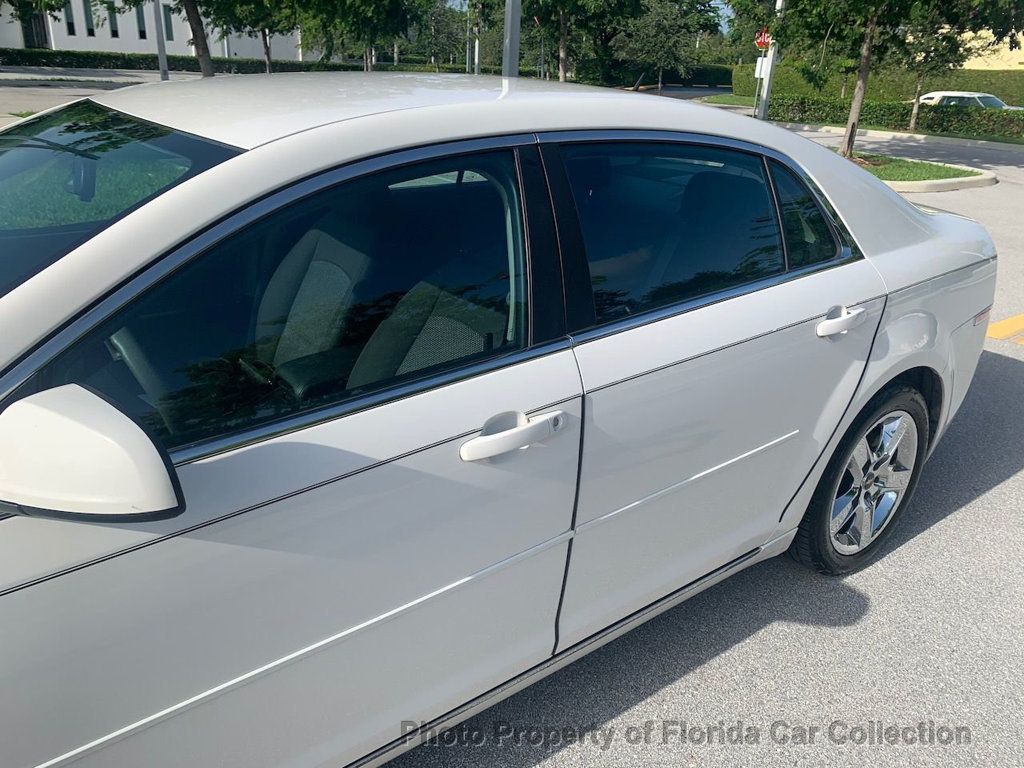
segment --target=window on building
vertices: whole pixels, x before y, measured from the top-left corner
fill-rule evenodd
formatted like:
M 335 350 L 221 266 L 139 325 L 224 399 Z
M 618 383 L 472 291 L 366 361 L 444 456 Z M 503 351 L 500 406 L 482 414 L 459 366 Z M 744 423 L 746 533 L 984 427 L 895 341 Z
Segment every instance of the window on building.
M 75 24 L 73 11 L 70 1 L 64 5 L 64 13 L 66 28 L 67 36 L 75 36 L 76 34 Z
M 174 41 L 174 27 L 172 22 L 173 18 L 172 13 L 171 6 L 166 4 L 162 4 L 163 20 L 165 39 L 168 41 Z
M 113 2 L 107 3 L 108 20 L 110 28 L 110 33 L 112 38 L 119 38 L 118 16 L 116 8 Z
M 647 143 L 590 143 L 564 146 L 562 150 L 582 230 L 598 322 L 607 322 L 755 281 L 784 271 L 782 241 L 761 157 L 749 153 L 709 146 L 651 142 Z
M 90 37 L 95 37 L 95 27 L 91 4 L 91 0 L 82 0 L 85 25 L 86 27 L 86 34 Z
M 147 39 L 147 35 L 145 13 L 143 6 L 136 6 L 136 16 L 138 31 L 139 40 L 143 40 Z

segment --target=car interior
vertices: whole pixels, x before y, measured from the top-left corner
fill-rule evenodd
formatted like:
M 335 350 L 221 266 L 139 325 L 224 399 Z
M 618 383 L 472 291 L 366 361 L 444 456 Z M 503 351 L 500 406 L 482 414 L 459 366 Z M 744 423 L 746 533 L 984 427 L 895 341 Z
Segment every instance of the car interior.
M 173 447 L 425 375 L 451 364 L 490 356 L 525 344 L 525 285 L 522 234 L 514 176 L 501 162 L 485 159 L 476 166 L 410 178 L 408 169 L 359 179 L 300 202 L 220 244 L 163 281 L 40 372 L 39 388 L 76 381 L 106 393 Z

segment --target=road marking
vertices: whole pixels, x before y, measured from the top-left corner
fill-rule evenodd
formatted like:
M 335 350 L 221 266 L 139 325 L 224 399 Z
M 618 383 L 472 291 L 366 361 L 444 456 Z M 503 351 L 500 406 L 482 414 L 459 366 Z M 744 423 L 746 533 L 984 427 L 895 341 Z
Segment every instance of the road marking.
M 1024 343 L 1024 339 L 1013 339 L 1014 337 L 1024 335 L 1024 314 L 1021 314 L 990 324 L 987 331 L 987 337 L 992 339 L 1007 340 L 1011 339 L 1020 343 Z

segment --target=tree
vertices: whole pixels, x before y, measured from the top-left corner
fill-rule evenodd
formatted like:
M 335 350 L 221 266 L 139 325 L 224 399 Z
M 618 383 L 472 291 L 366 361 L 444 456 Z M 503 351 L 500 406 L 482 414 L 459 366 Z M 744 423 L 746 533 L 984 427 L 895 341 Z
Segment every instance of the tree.
M 916 128 L 920 109 L 920 98 L 925 78 L 962 67 L 965 62 L 987 45 L 967 36 L 965 18 L 952 18 L 952 14 L 937 6 L 921 3 L 913 9 L 911 18 L 904 28 L 904 39 L 897 55 L 900 61 L 907 69 L 915 74 L 915 91 L 912 111 L 908 129 L 913 132 Z
M 694 37 L 698 32 L 718 30 L 719 21 L 718 13 L 711 0 L 643 0 L 643 14 L 626 22 L 621 32 L 613 41 L 613 46 L 621 59 L 638 62 L 658 72 L 658 93 L 662 92 L 664 70 L 670 69 L 685 75 L 695 56 Z
M 173 0 L 174 11 L 184 16 L 190 28 L 191 40 L 200 66 L 200 70 L 203 77 L 214 77 L 214 71 L 203 14 L 204 9 L 199 6 L 200 1 L 205 5 L 206 0 Z M 126 9 L 132 9 L 149 4 L 151 0 L 120 0 L 119 8 Z M 44 2 L 56 4 L 56 0 L 43 0 Z M 64 3 L 60 3 L 61 9 Z
M 839 152 L 846 157 L 852 156 L 858 126 L 872 66 L 888 57 L 899 59 L 907 49 L 906 40 L 912 26 L 916 24 L 918 38 L 945 36 L 945 41 L 937 47 L 946 51 L 940 57 L 950 60 L 950 46 L 970 44 L 961 32 L 990 30 L 996 43 L 1009 39 L 1014 46 L 1024 25 L 1024 5 L 1018 0 L 790 0 L 782 21 L 773 23 L 773 31 L 782 46 L 797 52 L 824 45 L 831 36 L 834 45 L 855 58 L 857 76 L 845 133 Z M 738 6 L 759 4 L 759 0 L 733 0 Z
M 203 7 L 211 23 L 225 34 L 232 33 L 255 37 L 261 40 L 264 56 L 266 71 L 269 75 L 272 71 L 271 39 L 273 35 L 290 33 L 298 27 L 298 12 L 294 2 L 280 2 L 276 0 L 203 0 Z

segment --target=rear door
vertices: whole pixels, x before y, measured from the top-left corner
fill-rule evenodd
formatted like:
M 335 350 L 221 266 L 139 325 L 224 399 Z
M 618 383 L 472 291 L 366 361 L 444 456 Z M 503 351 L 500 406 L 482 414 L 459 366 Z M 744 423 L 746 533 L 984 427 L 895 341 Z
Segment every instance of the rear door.
M 562 649 L 695 580 L 752 555 L 772 535 L 785 508 L 839 422 L 861 376 L 884 303 L 884 287 L 872 266 L 854 253 L 807 182 L 781 158 L 765 158 L 755 147 L 694 137 L 631 133 L 548 137 L 545 156 L 560 207 L 559 230 L 570 269 L 570 323 L 585 390 L 585 420 L 580 493 L 559 634 Z
M 536 149 L 499 142 L 432 150 L 373 161 L 280 196 L 271 213 L 243 226 L 229 222 L 216 244 L 179 263 L 42 367 L 14 396 L 74 381 L 97 389 L 156 432 L 176 463 L 188 509 L 175 520 L 123 526 L 9 518 L 0 522 L 0 557 L 11 585 L 0 597 L 0 715 L 9 738 L 0 741 L 0 765 L 11 768 L 68 765 L 99 767 L 341 765 L 357 759 L 550 656 L 570 530 L 580 443 L 581 387 L 576 363 L 565 338 L 552 222 Z

